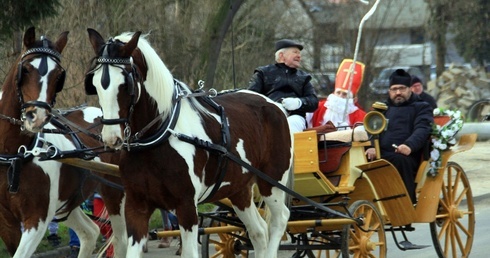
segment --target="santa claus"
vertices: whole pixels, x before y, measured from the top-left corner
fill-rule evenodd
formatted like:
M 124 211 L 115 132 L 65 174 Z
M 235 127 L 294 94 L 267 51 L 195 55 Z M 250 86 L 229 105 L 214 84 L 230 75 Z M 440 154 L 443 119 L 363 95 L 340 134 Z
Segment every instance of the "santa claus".
M 319 101 L 319 105 L 317 109 L 314 113 L 310 113 L 307 117 L 308 127 L 315 127 L 323 125 L 329 121 L 330 121 L 338 128 L 346 127 L 354 125 L 356 123 L 362 123 L 366 112 L 359 107 L 357 103 L 357 93 L 362 83 L 364 67 L 364 64 L 357 61 L 355 67 L 353 64 L 353 60 L 347 59 L 341 63 L 337 72 L 335 84 L 335 90 L 324 100 Z

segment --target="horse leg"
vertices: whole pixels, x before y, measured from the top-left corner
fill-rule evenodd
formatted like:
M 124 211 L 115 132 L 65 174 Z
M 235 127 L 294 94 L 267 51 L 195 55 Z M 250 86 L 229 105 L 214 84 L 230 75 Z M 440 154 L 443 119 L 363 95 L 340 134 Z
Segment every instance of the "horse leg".
M 119 190 L 114 189 L 110 187 L 103 185 L 101 188 L 102 197 L 104 201 L 111 223 L 112 231 L 112 235 L 110 244 L 113 244 L 114 254 L 115 257 L 126 257 L 127 245 L 127 237 L 125 220 L 124 213 L 124 205 L 125 201 L 124 194 Z
M 3 241 L 9 254 L 13 256 L 17 249 L 21 238 L 21 234 L 20 221 L 7 209 L 2 205 L 0 205 L 0 237 Z M 25 257 L 30 257 L 29 255 Z
M 128 190 L 126 193 L 125 212 L 126 228 L 128 237 L 127 239 L 128 241 L 126 257 L 129 258 L 141 258 L 143 255 L 143 248 L 148 240 L 149 225 L 149 220 L 152 213 L 155 209 L 150 209 L 144 199 L 138 198 L 134 198 Z
M 72 211 L 69 216 L 65 222 L 66 226 L 67 226 L 73 229 L 77 235 L 80 241 L 80 245 L 79 257 L 90 257 L 96 247 L 96 243 L 99 233 L 99 229 L 97 225 L 83 212 L 81 208 L 78 207 Z
M 39 219 L 37 226 L 29 225 L 26 223 L 24 223 L 24 229 L 22 233 L 22 237 L 20 238 L 20 242 L 15 253 L 14 258 L 18 258 L 31 257 L 42 240 L 44 236 L 48 226 L 49 222 L 43 221 L 42 223 Z M 20 232 L 20 222 L 16 231 Z
M 199 249 L 198 244 L 198 218 L 196 205 L 193 203 L 188 203 L 179 206 L 176 210 L 176 214 L 179 224 L 180 231 L 181 235 L 181 245 L 180 249 L 182 250 L 181 257 L 189 257 L 198 258 Z
M 286 229 L 289 218 L 290 212 L 285 203 L 285 193 L 281 190 L 275 187 L 273 187 L 271 196 L 265 197 L 262 198 L 268 207 L 270 212 L 269 227 L 269 241 L 267 247 L 266 257 L 277 257 L 277 254 L 281 239 L 283 236 Z
M 267 221 L 269 232 L 269 240 L 267 244 L 267 248 L 266 257 L 276 257 L 280 243 L 286 229 L 289 218 L 290 212 L 286 204 L 286 193 L 278 188 L 277 187 L 273 187 L 268 183 L 262 180 L 258 180 L 257 185 L 265 203 L 269 210 L 269 213 Z M 283 185 L 287 185 L 290 177 L 290 170 L 288 170 L 284 173 L 282 173 L 282 178 L 277 182 Z M 271 164 L 263 168 L 262 171 L 277 171 L 277 164 Z
M 15 252 L 14 258 L 18 258 L 31 257 L 42 240 L 48 227 L 49 223 L 54 216 L 55 208 L 51 207 L 44 211 L 46 215 L 37 214 L 34 210 L 31 210 L 32 206 L 29 206 L 22 209 L 22 212 L 27 216 L 22 219 L 23 227 L 23 231 L 21 232 L 21 222 L 16 218 L 10 212 L 3 215 L 8 215 L 10 222 L 1 226 L 8 228 L 16 239 L 17 249 Z M 16 237 L 21 235 L 21 237 Z
M 268 238 L 267 229 L 267 225 L 264 219 L 263 219 L 253 201 L 252 197 L 247 197 L 247 204 L 243 205 L 243 200 L 244 196 L 251 196 L 250 192 L 247 188 L 247 192 L 238 194 L 234 196 L 229 197 L 233 204 L 233 208 L 235 212 L 247 229 L 250 240 L 254 248 L 256 258 L 270 258 L 264 255 L 267 248 Z M 242 205 L 235 206 L 235 204 L 239 204 L 242 203 Z
M 126 226 L 124 218 L 124 216 L 119 214 L 123 214 L 124 210 L 122 208 L 120 212 L 120 213 L 116 215 L 115 214 L 109 215 L 111 223 L 112 231 L 113 231 L 111 244 L 112 243 L 114 247 L 114 256 L 117 257 L 124 257 L 126 256 L 127 246 L 127 241 Z

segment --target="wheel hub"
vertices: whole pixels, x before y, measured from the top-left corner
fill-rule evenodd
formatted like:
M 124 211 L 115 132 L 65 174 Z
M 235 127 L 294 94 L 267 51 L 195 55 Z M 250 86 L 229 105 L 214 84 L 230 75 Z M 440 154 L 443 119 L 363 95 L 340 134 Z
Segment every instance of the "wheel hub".
M 375 250 L 375 244 L 369 240 L 371 239 L 366 236 L 362 236 L 359 245 L 360 243 L 360 251 L 363 256 L 368 254 Z
M 452 221 L 456 221 L 464 217 L 464 213 L 458 209 L 458 207 L 452 204 L 449 210 L 449 217 L 451 220 Z

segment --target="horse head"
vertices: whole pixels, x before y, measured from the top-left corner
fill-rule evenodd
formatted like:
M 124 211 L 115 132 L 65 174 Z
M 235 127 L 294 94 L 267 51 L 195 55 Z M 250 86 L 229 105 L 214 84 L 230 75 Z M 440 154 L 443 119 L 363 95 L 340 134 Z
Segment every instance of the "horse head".
M 52 42 L 43 35 L 40 40 L 35 40 L 35 30 L 32 26 L 24 33 L 23 43 L 25 51 L 20 58 L 15 73 L 17 92 L 22 111 L 22 118 L 25 128 L 34 132 L 41 130 L 46 123 L 48 123 L 51 117 L 51 108 L 55 105 L 56 94 L 63 89 L 66 72 L 61 65 L 61 53 L 65 47 L 67 42 L 68 31 L 61 33 L 56 42 Z
M 92 66 L 86 75 L 85 82 L 85 90 L 88 95 L 98 94 L 99 103 L 103 111 L 103 117 L 102 122 L 104 125 L 102 132 L 102 139 L 105 145 L 114 148 L 121 148 L 124 141 L 130 134 L 130 130 L 128 126 L 133 110 L 141 94 L 141 74 L 140 67 L 144 66 L 144 61 L 141 55 L 137 57 L 133 57 L 133 53 L 138 52 L 137 49 L 138 42 L 141 32 L 134 33 L 126 43 L 118 39 L 110 39 L 106 42 L 98 32 L 92 29 L 88 29 L 89 38 L 96 55 Z

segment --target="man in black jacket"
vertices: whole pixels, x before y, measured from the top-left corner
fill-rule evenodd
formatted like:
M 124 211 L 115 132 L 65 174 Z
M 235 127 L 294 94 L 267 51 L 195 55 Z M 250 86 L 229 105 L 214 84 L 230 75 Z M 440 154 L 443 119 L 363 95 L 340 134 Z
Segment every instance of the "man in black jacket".
M 433 121 L 433 110 L 427 102 L 421 101 L 419 97 L 410 90 L 411 82 L 411 76 L 402 69 L 397 69 L 390 77 L 389 99 L 387 101 L 388 108 L 385 113 L 385 116 L 388 121 L 387 129 L 380 135 L 380 140 L 381 158 L 385 159 L 392 163 L 398 170 L 404 182 L 413 203 L 416 203 L 415 190 L 415 178 L 422 156 L 423 147 L 428 143 Z M 366 152 L 367 158 L 372 159 L 376 156 L 374 148 L 369 148 Z
M 424 91 L 424 86 L 420 78 L 416 76 L 412 76 L 411 89 L 411 91 L 419 96 L 422 101 L 426 101 L 433 109 L 437 108 L 437 103 L 435 99 L 430 95 Z
M 306 122 L 305 118 L 306 112 L 314 112 L 318 105 L 318 100 L 314 88 L 311 83 L 311 76 L 307 73 L 298 69 L 300 66 L 302 45 L 289 39 L 284 39 L 276 42 L 275 46 L 276 50 L 275 57 L 276 63 L 256 68 L 252 77 L 249 83 L 249 89 L 262 94 L 277 102 L 280 102 L 288 112 L 288 121 L 291 133 L 303 131 L 306 127 Z

